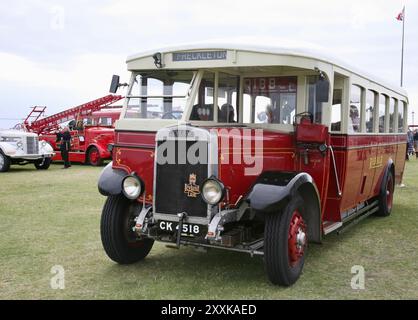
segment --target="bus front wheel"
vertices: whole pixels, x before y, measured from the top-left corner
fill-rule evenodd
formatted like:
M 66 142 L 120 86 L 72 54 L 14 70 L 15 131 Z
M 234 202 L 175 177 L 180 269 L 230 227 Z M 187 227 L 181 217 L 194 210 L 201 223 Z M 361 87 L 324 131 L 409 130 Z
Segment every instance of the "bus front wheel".
M 304 203 L 300 196 L 296 194 L 289 202 L 282 212 L 267 214 L 265 219 L 264 242 L 264 258 L 266 271 L 269 279 L 273 284 L 285 286 L 289 286 L 295 283 L 301 275 L 307 249 L 307 226 L 303 218 L 305 210 Z
M 137 202 L 132 202 L 121 195 L 108 197 L 104 206 L 101 219 L 101 238 L 104 249 L 110 259 L 120 264 L 129 264 L 137 262 L 144 259 L 149 253 L 155 240 L 144 238 L 140 240 L 132 229 L 135 225 L 135 216 L 138 212 L 139 208 Z

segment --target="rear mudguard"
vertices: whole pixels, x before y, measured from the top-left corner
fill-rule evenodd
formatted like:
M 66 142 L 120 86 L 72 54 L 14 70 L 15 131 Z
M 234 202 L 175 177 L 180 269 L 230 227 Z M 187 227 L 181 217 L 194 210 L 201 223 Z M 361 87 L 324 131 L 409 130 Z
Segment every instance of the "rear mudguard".
M 393 177 L 395 180 L 393 181 L 396 181 L 394 165 L 393 159 L 389 158 L 387 163 L 386 164 L 385 168 L 382 172 L 376 185 L 375 193 L 379 194 L 379 195 L 385 192 L 386 185 L 386 181 L 385 181 L 389 171 L 392 170 Z
M 103 169 L 99 178 L 98 187 L 100 193 L 105 196 L 118 195 L 122 193 L 122 180 L 129 174 L 122 170 L 112 168 L 112 162 L 111 162 Z
M 311 176 L 307 173 L 293 172 L 264 172 L 258 178 L 254 184 L 246 199 L 250 206 L 256 213 L 263 214 L 281 214 L 282 210 L 294 195 L 299 194 L 305 202 L 305 220 L 308 226 L 308 236 L 310 241 L 317 242 L 321 242 L 322 235 L 321 220 L 321 209 L 319 193 L 315 184 Z

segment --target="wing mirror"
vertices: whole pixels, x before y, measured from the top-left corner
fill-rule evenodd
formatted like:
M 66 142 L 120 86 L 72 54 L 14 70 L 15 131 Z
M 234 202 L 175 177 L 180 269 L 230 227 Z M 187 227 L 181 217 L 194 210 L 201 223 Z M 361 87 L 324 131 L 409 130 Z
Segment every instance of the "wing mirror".
M 115 94 L 117 91 L 119 87 L 124 87 L 129 85 L 126 83 L 120 83 L 120 76 L 118 75 L 113 75 L 111 83 L 109 92 Z

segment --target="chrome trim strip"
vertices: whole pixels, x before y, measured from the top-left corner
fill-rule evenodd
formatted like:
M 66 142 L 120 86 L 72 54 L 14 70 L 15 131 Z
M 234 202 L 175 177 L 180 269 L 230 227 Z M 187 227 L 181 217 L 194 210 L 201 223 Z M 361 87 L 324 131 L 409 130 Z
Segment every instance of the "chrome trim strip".
M 334 146 L 333 148 L 336 150 L 354 150 L 370 148 L 379 147 L 384 147 L 396 145 L 402 145 L 405 143 L 403 142 L 394 142 L 396 143 L 380 144 L 369 145 L 357 146 L 348 147 L 342 146 Z
M 179 217 L 176 215 L 171 214 L 153 213 L 153 219 L 157 221 L 162 221 L 160 220 L 175 222 L 179 222 Z M 207 225 L 207 219 L 203 217 L 201 217 L 187 216 L 184 220 L 185 223 L 189 223 L 203 225 Z

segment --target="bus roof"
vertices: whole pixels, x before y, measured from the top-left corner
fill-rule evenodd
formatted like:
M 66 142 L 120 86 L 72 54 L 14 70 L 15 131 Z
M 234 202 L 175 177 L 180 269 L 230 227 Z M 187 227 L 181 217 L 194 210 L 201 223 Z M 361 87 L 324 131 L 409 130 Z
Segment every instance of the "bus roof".
M 127 57 L 127 64 L 151 56 L 157 52 L 160 52 L 166 54 L 176 52 L 199 50 L 231 50 L 265 54 L 264 53 L 305 58 L 316 60 L 333 65 L 384 87 L 406 97 L 407 99 L 407 92 L 403 88 L 378 78 L 349 65 L 335 57 L 329 55 L 328 50 L 315 45 L 305 43 L 301 44 L 292 43 L 291 45 L 284 43 L 280 46 L 271 45 L 267 46 L 256 44 L 251 45 L 232 41 L 221 41 L 217 42 L 199 42 L 155 49 L 142 52 Z

